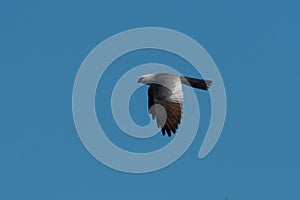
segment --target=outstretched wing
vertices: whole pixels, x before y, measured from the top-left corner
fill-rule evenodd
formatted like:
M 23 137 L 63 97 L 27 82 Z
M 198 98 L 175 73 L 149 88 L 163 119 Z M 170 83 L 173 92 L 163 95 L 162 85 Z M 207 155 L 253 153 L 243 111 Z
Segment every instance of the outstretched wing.
M 148 106 L 149 112 L 152 116 L 153 119 L 156 119 L 158 127 L 161 128 L 162 133 L 164 136 L 166 131 L 170 138 L 172 132 L 175 134 L 181 121 L 182 116 L 183 94 L 181 87 L 181 83 L 179 82 L 180 86 L 168 88 L 158 84 L 151 84 L 148 90 Z

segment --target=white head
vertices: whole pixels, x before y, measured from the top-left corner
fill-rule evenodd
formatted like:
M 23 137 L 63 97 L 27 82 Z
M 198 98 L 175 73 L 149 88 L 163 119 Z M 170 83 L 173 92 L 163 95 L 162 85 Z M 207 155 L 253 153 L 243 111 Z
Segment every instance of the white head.
M 156 74 L 157 73 L 150 73 L 152 74 L 147 74 L 142 76 L 138 79 L 137 83 L 148 84 L 150 84 L 154 82 L 155 80 L 155 78 L 154 78 Z

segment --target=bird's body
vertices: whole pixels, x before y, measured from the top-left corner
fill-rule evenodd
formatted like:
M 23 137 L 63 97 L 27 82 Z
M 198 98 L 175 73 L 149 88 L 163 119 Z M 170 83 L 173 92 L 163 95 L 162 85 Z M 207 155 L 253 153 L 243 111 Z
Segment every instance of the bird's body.
M 158 127 L 161 128 L 163 136 L 167 132 L 168 136 L 171 137 L 171 132 L 175 133 L 181 121 L 183 104 L 184 98 L 183 96 L 182 85 L 183 84 L 196 88 L 206 90 L 210 87 L 212 81 L 192 78 L 187 77 L 174 74 L 162 73 L 154 73 L 150 74 L 144 75 L 139 78 L 138 83 L 142 83 L 150 86 L 148 90 L 148 106 L 149 112 L 152 116 L 153 119 L 156 119 Z

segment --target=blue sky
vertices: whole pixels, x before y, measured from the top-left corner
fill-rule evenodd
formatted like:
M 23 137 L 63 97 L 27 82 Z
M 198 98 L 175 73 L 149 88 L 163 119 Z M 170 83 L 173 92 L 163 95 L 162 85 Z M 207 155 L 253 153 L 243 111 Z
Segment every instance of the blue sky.
M 300 72 L 299 60 L 300 26 L 299 3 L 295 1 L 199 1 L 176 3 L 172 1 L 153 1 L 149 2 L 133 1 L 76 1 L 58 1 L 44 2 L 32 1 L 2 1 L 0 8 L 0 56 L 1 125 L 0 130 L 0 199 L 100 199 L 104 198 L 117 199 L 125 198 L 138 199 L 226 199 L 299 199 L 300 162 L 299 151 L 299 143 L 300 85 L 298 81 Z M 209 121 L 204 118 L 195 141 L 185 154 L 172 165 L 162 170 L 147 174 L 127 174 L 113 170 L 105 166 L 91 156 L 82 144 L 77 134 L 72 117 L 72 89 L 76 74 L 82 61 L 96 45 L 110 36 L 125 30 L 145 26 L 155 26 L 169 28 L 185 33 L 203 45 L 214 60 L 222 74 L 226 89 L 228 101 L 228 109 L 226 123 L 220 139 L 211 153 L 202 161 L 196 157 Z M 179 68 L 183 61 L 163 52 L 151 51 L 147 52 L 136 52 L 115 62 L 114 65 L 125 64 L 128 69 L 136 64 L 151 61 L 163 62 Z M 118 131 L 112 120 L 110 111 L 97 104 L 98 115 L 101 111 L 108 117 L 102 122 L 106 128 Z M 112 84 L 122 72 L 112 65 L 107 72 L 106 84 Z M 143 124 L 148 122 L 146 109 L 141 112 L 131 109 L 133 117 L 137 123 Z M 138 90 L 131 102 L 143 102 L 146 87 Z M 132 148 L 122 138 L 111 136 L 112 140 L 125 148 Z M 102 96 L 109 98 L 109 88 L 96 94 L 96 100 L 100 100 Z M 204 104 L 209 104 L 209 96 L 200 91 L 198 96 Z M 194 72 L 192 68 L 183 72 L 193 77 Z M 209 109 L 200 107 L 204 116 L 209 114 Z M 144 146 L 134 141 L 139 149 Z M 146 106 L 145 102 L 137 105 Z

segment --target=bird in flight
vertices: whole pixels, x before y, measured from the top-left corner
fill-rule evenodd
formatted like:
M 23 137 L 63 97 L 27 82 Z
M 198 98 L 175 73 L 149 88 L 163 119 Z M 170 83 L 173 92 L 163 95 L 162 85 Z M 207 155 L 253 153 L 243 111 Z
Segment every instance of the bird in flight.
M 150 73 L 152 74 L 147 74 L 140 77 L 137 82 L 151 86 L 148 89 L 148 108 L 149 112 L 152 116 L 152 119 L 156 119 L 157 125 L 161 129 L 163 136 L 167 131 L 167 135 L 170 137 L 172 132 L 175 134 L 181 121 L 182 115 L 183 102 L 184 98 L 183 97 L 182 84 L 195 88 L 206 90 L 211 86 L 212 82 L 211 80 L 206 80 L 187 77 L 174 74 L 162 73 Z

